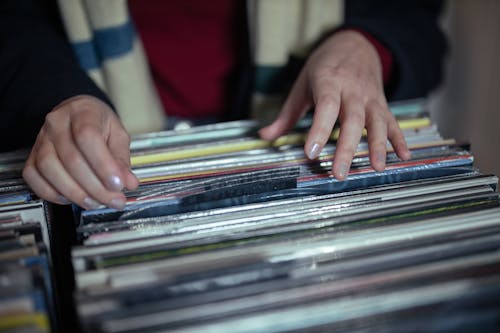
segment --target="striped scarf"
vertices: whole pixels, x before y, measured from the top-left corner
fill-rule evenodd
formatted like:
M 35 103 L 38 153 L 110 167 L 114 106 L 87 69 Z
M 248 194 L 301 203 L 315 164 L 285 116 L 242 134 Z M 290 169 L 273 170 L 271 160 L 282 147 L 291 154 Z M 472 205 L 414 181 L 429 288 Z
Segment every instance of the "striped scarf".
M 113 102 L 125 128 L 132 134 L 163 130 L 166 120 L 150 74 L 142 44 L 134 28 L 129 15 L 126 0 L 59 0 L 59 6 L 66 32 L 80 65 Z M 247 0 L 249 33 L 252 59 L 254 64 L 255 76 L 252 98 L 252 117 L 265 121 L 273 118 L 279 110 L 288 83 L 286 72 L 294 58 L 304 57 L 309 52 L 312 45 L 322 34 L 341 23 L 343 10 L 343 0 Z

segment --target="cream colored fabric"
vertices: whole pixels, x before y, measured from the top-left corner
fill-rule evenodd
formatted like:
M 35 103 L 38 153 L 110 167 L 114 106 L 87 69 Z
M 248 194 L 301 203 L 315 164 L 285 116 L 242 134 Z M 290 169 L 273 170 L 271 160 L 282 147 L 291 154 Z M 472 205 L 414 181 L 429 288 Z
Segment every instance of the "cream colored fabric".
M 285 65 L 290 54 L 305 56 L 313 43 L 325 32 L 339 25 L 343 20 L 343 0 L 248 0 L 250 30 L 254 59 L 257 65 Z
M 132 134 L 141 133 L 160 130 L 164 128 L 165 116 L 160 102 L 153 84 L 141 42 L 135 33 L 132 48 L 126 52 L 110 57 L 103 56 L 97 47 L 95 51 L 100 61 L 99 68 L 87 69 L 89 76 L 106 92 L 113 103 L 126 129 Z M 96 32 L 103 31 L 128 24 L 130 19 L 126 0 L 59 0 L 59 5 L 68 37 L 72 43 L 93 42 Z
M 288 63 L 290 56 L 305 57 L 310 51 L 312 46 L 326 32 L 340 25 L 344 18 L 344 0 L 248 0 L 249 23 L 252 53 L 254 62 L 257 68 L 267 66 L 282 67 Z M 277 116 L 286 96 L 279 94 L 267 94 L 256 91 L 252 94 L 251 108 L 252 118 L 257 119 L 267 124 Z
M 96 67 L 86 68 L 88 74 L 108 95 L 114 104 L 121 119 L 129 133 L 134 134 L 161 130 L 165 125 L 165 116 L 154 86 L 151 77 L 141 42 L 135 32 L 131 49 L 118 55 L 106 56 L 95 43 L 96 34 L 118 27 L 126 26 L 131 23 L 126 0 L 58 0 L 66 32 L 78 55 L 78 46 L 92 46 L 98 63 Z M 252 57 L 257 70 L 264 65 L 279 68 L 286 65 L 291 55 L 306 56 L 312 45 L 326 31 L 333 28 L 343 21 L 343 0 L 247 0 L 249 31 Z M 284 96 L 255 92 L 252 97 L 252 113 L 254 118 L 272 119 L 280 109 Z M 80 59 L 80 63 L 85 63 L 84 59 Z

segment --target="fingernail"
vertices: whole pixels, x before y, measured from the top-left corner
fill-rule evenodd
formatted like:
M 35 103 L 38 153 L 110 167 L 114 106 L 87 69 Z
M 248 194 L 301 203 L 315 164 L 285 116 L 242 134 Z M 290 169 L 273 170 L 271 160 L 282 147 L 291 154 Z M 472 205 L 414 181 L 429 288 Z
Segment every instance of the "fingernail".
M 66 205 L 71 204 L 71 201 L 70 201 L 66 198 L 64 196 L 60 195 L 58 199 L 59 199 L 59 201 L 62 205 Z
M 385 163 L 386 161 L 386 155 L 383 153 L 379 153 L 376 155 L 376 159 L 378 163 Z
M 113 208 L 117 210 L 121 210 L 125 207 L 125 203 L 126 204 L 124 200 L 120 198 L 113 198 L 109 204 L 109 207 Z
M 111 190 L 115 191 L 119 191 L 123 189 L 123 183 L 120 177 L 119 177 L 115 175 L 112 175 L 108 177 L 107 182 L 107 187 Z
M 88 197 L 86 197 L 83 201 L 83 207 L 88 210 L 92 209 L 96 209 L 100 207 L 101 205 L 96 201 Z
M 347 175 L 348 171 L 348 167 L 346 163 L 340 163 L 338 171 L 338 176 L 340 179 L 344 179 Z
M 403 158 L 406 162 L 406 160 L 410 160 L 412 156 L 411 151 L 409 150 L 407 150 L 404 154 Z
M 320 154 L 322 149 L 321 148 L 320 144 L 316 142 L 314 142 L 311 148 L 308 153 L 308 158 L 312 160 L 312 159 L 316 159 Z

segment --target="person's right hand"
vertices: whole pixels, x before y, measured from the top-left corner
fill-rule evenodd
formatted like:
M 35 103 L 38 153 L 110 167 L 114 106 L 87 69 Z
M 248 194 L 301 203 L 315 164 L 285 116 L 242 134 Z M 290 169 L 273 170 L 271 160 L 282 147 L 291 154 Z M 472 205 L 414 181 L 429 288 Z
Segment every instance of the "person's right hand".
M 117 209 L 122 209 L 125 204 L 125 197 L 121 190 L 125 187 L 132 190 L 138 186 L 138 180 L 130 169 L 130 154 L 129 147 L 130 139 L 128 134 L 117 117 L 108 105 L 93 96 L 81 95 L 69 99 L 60 104 L 47 114 L 45 122 L 40 131 L 23 171 L 23 177 L 30 187 L 39 197 L 55 203 L 64 204 L 72 202 L 86 209 L 95 209 L 101 204 Z

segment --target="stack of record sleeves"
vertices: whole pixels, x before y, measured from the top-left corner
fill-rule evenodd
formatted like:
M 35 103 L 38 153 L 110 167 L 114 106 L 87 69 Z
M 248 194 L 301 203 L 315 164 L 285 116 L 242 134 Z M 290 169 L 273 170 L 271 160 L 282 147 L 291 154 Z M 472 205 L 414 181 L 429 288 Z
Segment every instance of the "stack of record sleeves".
M 338 131 L 332 132 L 331 141 L 316 160 L 310 161 L 304 156 L 303 145 L 310 119 L 302 120 L 293 132 L 273 142 L 259 140 L 257 133 L 260 124 L 253 121 L 230 122 L 136 136 L 131 143 L 133 171 L 142 182 L 138 189 L 126 192 L 127 205 L 121 212 L 106 207 L 83 211 L 75 207 L 76 243 L 71 249 L 72 271 L 75 279 L 74 302 L 81 331 L 94 333 L 183 332 L 500 332 L 500 195 L 497 191 L 498 177 L 476 171 L 468 147 L 442 137 L 419 102 L 392 106 L 412 153 L 410 161 L 400 161 L 388 145 L 387 166 L 384 172 L 375 172 L 370 165 L 365 137 L 360 143 L 347 179 L 339 182 L 330 173 Z M 32 198 L 22 182 L 10 175 L 8 165 L 15 165 L 11 155 L 8 163 L 0 160 L 3 176 L 0 197 L 0 241 L 1 275 L 0 328 L 14 332 L 49 331 L 53 306 L 47 249 L 52 242 L 46 204 Z
M 397 115 L 412 153 L 411 161 L 400 161 L 389 148 L 386 171 L 376 173 L 370 166 L 366 140 L 360 143 L 347 181 L 338 181 L 329 173 L 338 132 L 332 133 L 332 141 L 315 161 L 306 160 L 303 150 L 306 120 L 294 132 L 273 142 L 262 141 L 256 136 L 257 124 L 250 121 L 224 123 L 135 137 L 131 145 L 133 169 L 142 182 L 138 190 L 127 192 L 128 204 L 122 212 L 104 208 L 80 212 L 78 219 L 77 233 L 80 244 L 71 249 L 76 282 L 75 302 L 81 326 L 85 332 L 383 332 L 450 332 L 474 330 L 498 332 L 500 313 L 500 199 L 497 189 L 498 177 L 483 174 L 473 168 L 473 156 L 453 140 L 443 139 L 424 113 Z
M 53 332 L 56 326 L 56 315 L 50 252 L 50 230 L 48 209 L 47 204 L 34 198 L 22 180 L 20 173 L 26 156 L 25 151 L 0 155 L 0 332 Z

